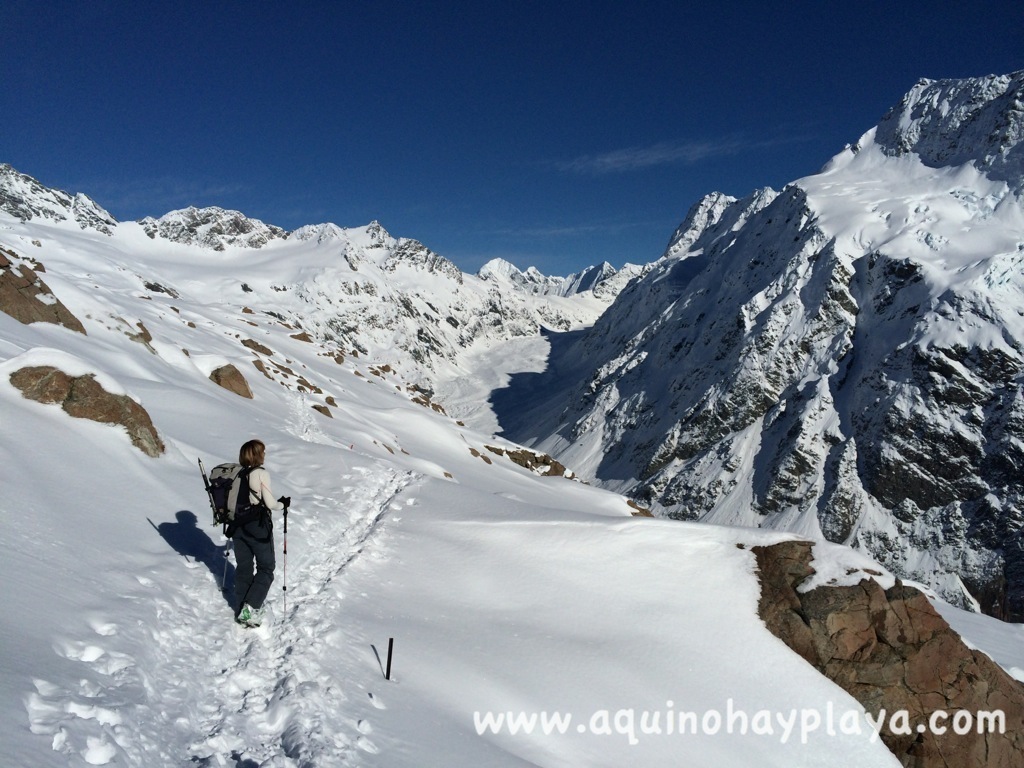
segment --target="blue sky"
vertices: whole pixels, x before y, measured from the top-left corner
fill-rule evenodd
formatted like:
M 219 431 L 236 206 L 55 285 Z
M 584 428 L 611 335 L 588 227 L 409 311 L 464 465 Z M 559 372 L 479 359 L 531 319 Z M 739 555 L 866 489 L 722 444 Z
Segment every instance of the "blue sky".
M 0 6 L 0 109 L 0 160 L 56 188 L 89 194 L 122 221 L 188 206 L 220 205 L 289 229 L 323 220 L 354 227 L 377 219 L 394 235 L 418 239 L 471 273 L 493 256 L 561 275 L 601 261 L 642 263 L 656 259 L 691 204 L 711 190 L 742 197 L 760 186 L 779 186 L 814 171 L 873 125 L 920 78 L 962 77 L 1024 70 L 1024 6 L 1017 0 L 957 2 L 573 2 L 181 2 L 61 2 L 6 0 Z

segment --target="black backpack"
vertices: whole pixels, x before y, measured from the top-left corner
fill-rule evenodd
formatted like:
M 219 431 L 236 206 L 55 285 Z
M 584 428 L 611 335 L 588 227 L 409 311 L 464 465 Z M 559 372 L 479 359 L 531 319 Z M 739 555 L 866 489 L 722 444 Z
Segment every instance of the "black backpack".
M 230 537 L 239 529 L 258 521 L 268 532 L 266 536 L 257 539 L 262 542 L 269 541 L 272 519 L 269 510 L 258 495 L 254 494 L 249 484 L 249 476 L 256 467 L 244 467 L 237 463 L 224 463 L 213 468 L 208 478 L 200 458 L 199 463 L 213 511 L 213 525 L 222 525 L 226 536 Z M 234 509 L 229 508 L 229 498 L 231 490 L 236 481 L 240 483 Z M 242 493 L 242 482 L 249 493 Z
M 213 525 L 228 525 L 234 520 L 235 510 L 228 510 L 228 499 L 233 482 L 243 469 L 241 465 L 236 463 L 225 463 L 214 467 L 210 474 L 207 487 L 213 511 Z

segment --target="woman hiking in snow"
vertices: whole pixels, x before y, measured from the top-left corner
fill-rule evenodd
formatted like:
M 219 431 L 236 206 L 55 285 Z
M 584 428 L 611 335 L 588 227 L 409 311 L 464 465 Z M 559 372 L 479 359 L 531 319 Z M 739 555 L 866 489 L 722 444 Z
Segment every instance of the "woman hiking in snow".
M 274 578 L 275 550 L 271 512 L 287 508 L 291 499 L 283 496 L 278 499 L 273 498 L 269 473 L 262 465 L 265 459 L 265 444 L 259 440 L 251 440 L 242 445 L 239 454 L 239 462 L 242 468 L 232 485 L 228 500 L 228 508 L 235 510 L 235 517 L 228 530 L 233 541 L 236 560 L 235 585 L 236 607 L 236 621 L 250 627 L 260 626 L 263 619 L 265 601 Z

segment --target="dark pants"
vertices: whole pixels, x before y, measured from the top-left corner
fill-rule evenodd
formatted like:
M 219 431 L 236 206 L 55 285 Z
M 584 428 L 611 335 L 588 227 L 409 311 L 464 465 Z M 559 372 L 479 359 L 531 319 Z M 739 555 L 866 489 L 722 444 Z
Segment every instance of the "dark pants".
M 235 583 L 236 611 L 246 604 L 256 609 L 261 608 L 267 596 L 274 578 L 275 560 L 275 548 L 271 530 L 253 522 L 233 535 L 236 562 Z

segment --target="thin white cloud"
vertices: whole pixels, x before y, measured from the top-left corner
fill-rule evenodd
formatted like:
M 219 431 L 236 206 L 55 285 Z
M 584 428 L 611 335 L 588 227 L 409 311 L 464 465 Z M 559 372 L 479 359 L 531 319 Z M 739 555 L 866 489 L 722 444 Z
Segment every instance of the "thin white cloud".
M 583 155 L 572 160 L 556 163 L 559 170 L 581 174 L 598 175 L 627 172 L 665 165 L 692 165 L 711 158 L 725 156 L 801 140 L 797 137 L 756 141 L 750 141 L 734 136 L 717 140 L 678 142 L 661 142 L 651 145 L 625 148 L 595 155 Z
M 627 222 L 609 222 L 593 224 L 557 225 L 549 226 L 506 228 L 495 230 L 494 234 L 527 238 L 577 237 L 589 234 L 612 234 L 639 227 L 650 226 L 654 222 L 648 221 L 631 221 Z

